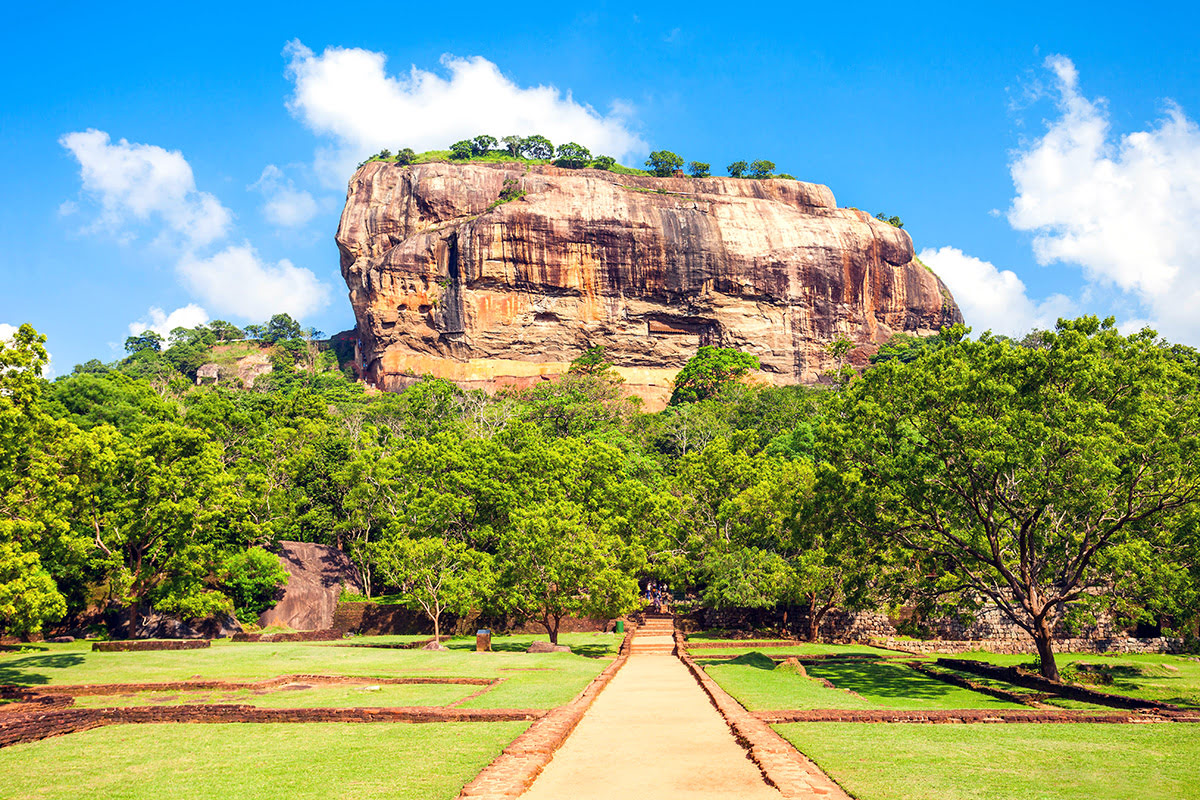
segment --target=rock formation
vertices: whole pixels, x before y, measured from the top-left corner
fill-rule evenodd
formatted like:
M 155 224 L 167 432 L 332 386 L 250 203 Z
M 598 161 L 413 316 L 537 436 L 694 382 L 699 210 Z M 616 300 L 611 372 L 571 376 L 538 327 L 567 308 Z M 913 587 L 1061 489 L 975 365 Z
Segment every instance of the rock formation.
M 816 382 L 832 364 L 826 345 L 841 336 L 859 345 L 850 358 L 860 364 L 896 331 L 926 335 L 963 318 L 944 284 L 915 259 L 909 235 L 856 209 L 839 209 L 828 187 L 791 180 L 654 178 L 514 163 L 433 163 L 407 167 L 371 161 L 352 177 L 336 240 L 359 332 L 356 357 L 362 378 L 384 389 L 399 389 L 416 376 L 431 374 L 471 387 L 524 386 L 561 373 L 589 346 L 602 345 L 632 391 L 646 398 L 650 408 L 661 407 L 676 371 L 704 344 L 738 348 L 760 357 L 763 379 L 775 383 Z
M 305 542 L 279 541 L 278 553 L 290 577 L 277 604 L 260 615 L 259 624 L 263 626 L 279 625 L 298 630 L 324 630 L 331 628 L 334 612 L 342 590 L 346 589 L 361 594 L 363 590 L 357 571 L 346 555 L 335 547 Z

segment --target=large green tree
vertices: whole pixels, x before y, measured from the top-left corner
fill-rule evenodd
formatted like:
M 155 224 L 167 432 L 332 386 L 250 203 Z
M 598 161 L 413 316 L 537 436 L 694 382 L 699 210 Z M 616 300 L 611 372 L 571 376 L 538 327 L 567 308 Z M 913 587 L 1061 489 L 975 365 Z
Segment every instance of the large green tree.
M 503 607 L 522 617 L 536 621 L 546 629 L 551 643 L 557 644 L 561 620 L 569 616 L 611 617 L 633 611 L 639 604 L 637 580 L 633 577 L 638 566 L 637 557 L 617 536 L 604 533 L 601 525 L 578 504 L 567 501 L 534 505 L 520 511 L 515 524 L 502 538 L 498 555 Z
M 716 396 L 723 388 L 738 381 L 752 370 L 758 369 L 760 365 L 758 357 L 730 348 L 723 348 L 705 345 L 700 347 L 696 353 L 676 376 L 670 401 L 672 405 L 687 402 L 693 402 Z
M 1060 323 L 1042 337 L 1043 347 L 1029 349 L 986 334 L 972 342 L 961 327 L 943 331 L 944 345 L 909 363 L 893 360 L 875 366 L 832 401 L 819 446 L 837 462 L 849 497 L 847 508 L 864 530 L 894 538 L 922 560 L 920 566 L 941 575 L 939 591 L 987 597 L 1034 638 L 1045 678 L 1058 680 L 1051 630 L 1063 605 L 1114 589 L 1113 558 L 1171 521 L 1171 514 L 1200 501 L 1200 389 L 1195 355 L 1167 349 L 1150 331 L 1122 337 L 1111 320 L 1088 317 Z
M 377 576 L 400 592 L 402 605 L 422 611 L 429 617 L 436 642 L 440 642 L 441 618 L 444 613 L 462 615 L 490 600 L 494 590 L 495 576 L 490 555 L 472 549 L 462 542 L 434 537 L 414 539 L 402 536 L 392 536 L 372 544 L 370 551 Z

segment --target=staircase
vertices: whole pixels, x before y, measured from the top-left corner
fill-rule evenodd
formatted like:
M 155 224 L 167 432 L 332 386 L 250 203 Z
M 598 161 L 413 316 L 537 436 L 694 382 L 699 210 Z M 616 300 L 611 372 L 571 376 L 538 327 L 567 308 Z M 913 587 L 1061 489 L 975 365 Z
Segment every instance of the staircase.
M 673 655 L 675 650 L 674 633 L 674 615 L 648 612 L 644 614 L 644 623 L 637 628 L 630 645 L 630 655 Z

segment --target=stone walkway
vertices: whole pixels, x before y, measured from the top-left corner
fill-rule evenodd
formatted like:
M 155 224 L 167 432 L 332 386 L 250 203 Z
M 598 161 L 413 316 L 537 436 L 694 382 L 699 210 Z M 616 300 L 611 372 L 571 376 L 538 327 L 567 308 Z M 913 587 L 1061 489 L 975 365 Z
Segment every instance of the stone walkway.
M 592 798 L 631 800 L 643 797 L 693 799 L 709 798 L 780 799 L 781 795 L 764 781 L 760 772 L 738 743 L 699 685 L 679 659 L 666 655 L 633 655 L 604 690 L 523 798 L 527 800 L 588 800 Z

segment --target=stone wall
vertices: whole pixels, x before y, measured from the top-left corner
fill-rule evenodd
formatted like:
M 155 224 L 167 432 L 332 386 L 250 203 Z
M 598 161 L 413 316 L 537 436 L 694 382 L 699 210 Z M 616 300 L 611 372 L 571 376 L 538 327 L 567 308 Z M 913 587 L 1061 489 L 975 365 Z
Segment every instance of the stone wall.
M 825 616 L 819 627 L 819 638 L 827 641 L 844 642 L 874 641 L 885 647 L 924 653 L 950 653 L 977 650 L 1015 654 L 1036 653 L 1036 648 L 1029 634 L 995 607 L 982 609 L 971 622 L 948 618 L 930 620 L 927 624 L 933 635 L 930 639 L 901 638 L 897 625 L 901 622 L 877 611 L 848 612 L 835 609 Z M 744 630 L 776 630 L 801 638 L 807 637 L 809 620 L 808 608 L 798 606 L 781 606 L 767 609 L 699 609 L 688 615 L 682 626 L 689 631 L 709 629 Z M 1106 620 L 1102 620 L 1082 631 L 1073 632 L 1060 622 L 1054 628 L 1057 649 L 1066 652 L 1178 653 L 1182 651 L 1182 640 L 1167 638 L 1141 639 L 1123 636 Z

